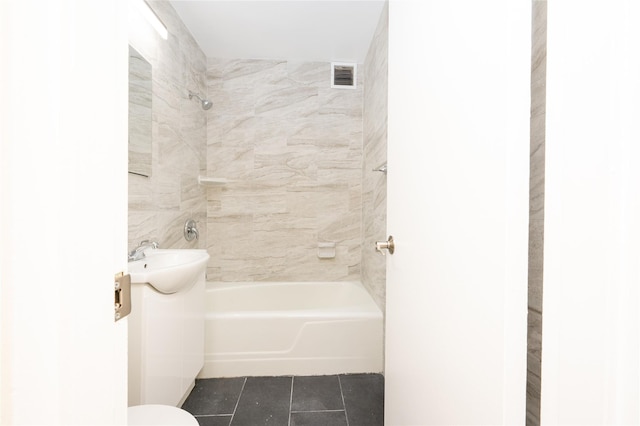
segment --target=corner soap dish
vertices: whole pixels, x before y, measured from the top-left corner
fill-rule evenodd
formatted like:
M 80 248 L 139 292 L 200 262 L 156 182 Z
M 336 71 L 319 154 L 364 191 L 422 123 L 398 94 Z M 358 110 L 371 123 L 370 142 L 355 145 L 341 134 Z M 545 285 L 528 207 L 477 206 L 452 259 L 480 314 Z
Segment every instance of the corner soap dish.
M 200 185 L 207 186 L 217 186 L 224 185 L 230 182 L 229 180 L 225 178 L 207 177 L 202 176 L 198 176 L 198 182 Z

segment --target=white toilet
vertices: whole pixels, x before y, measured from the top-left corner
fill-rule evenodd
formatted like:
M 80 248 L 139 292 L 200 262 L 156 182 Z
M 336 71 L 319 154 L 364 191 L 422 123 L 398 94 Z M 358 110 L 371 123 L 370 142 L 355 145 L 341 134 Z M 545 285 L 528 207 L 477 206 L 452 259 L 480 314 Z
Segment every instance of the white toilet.
M 165 405 L 148 404 L 148 405 L 133 406 L 128 408 L 128 425 L 131 426 L 155 425 L 160 426 L 198 426 L 198 422 L 191 414 L 186 411 L 176 407 Z

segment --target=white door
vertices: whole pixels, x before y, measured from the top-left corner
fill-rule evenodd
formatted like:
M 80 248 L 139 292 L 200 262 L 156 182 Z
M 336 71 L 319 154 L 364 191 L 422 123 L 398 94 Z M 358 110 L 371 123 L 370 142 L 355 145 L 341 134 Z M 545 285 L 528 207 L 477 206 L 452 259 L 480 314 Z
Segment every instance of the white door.
M 387 257 L 387 277 L 385 425 L 469 424 L 523 424 L 525 417 L 527 242 L 528 212 L 529 106 L 531 3 L 508 0 L 474 1 L 390 1 L 389 32 L 388 233 L 395 238 L 395 254 Z
M 126 268 L 127 172 L 127 47 L 126 10 L 124 1 L 90 2 L 83 0 L 3 0 L 0 4 L 0 74 L 1 96 L 0 200 L 1 366 L 0 424 L 126 425 L 127 359 L 126 319 L 114 323 L 114 275 Z

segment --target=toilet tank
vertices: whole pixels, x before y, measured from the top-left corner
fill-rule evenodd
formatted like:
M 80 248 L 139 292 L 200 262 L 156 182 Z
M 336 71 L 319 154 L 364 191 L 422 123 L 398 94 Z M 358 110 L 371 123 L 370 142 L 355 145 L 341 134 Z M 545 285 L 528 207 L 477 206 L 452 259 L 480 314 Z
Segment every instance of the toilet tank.
M 184 401 L 193 387 L 197 375 L 204 365 L 204 305 L 205 275 L 204 270 L 191 286 L 171 295 L 161 293 L 148 284 L 132 284 L 132 311 L 129 317 L 128 392 L 128 405 L 155 404 L 178 406 Z

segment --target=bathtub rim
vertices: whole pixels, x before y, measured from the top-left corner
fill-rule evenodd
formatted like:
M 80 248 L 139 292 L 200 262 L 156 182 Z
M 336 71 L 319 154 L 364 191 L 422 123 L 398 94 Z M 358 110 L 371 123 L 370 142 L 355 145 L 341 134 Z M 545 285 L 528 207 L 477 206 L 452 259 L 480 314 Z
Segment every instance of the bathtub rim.
M 293 281 L 289 282 L 281 281 L 222 282 L 218 281 L 206 281 L 205 286 L 205 304 L 211 292 L 232 290 L 249 291 L 254 287 L 269 287 L 276 288 L 280 286 L 317 286 L 322 287 L 328 284 L 335 285 L 350 285 L 356 287 L 363 297 L 359 302 L 363 303 L 349 305 L 347 311 L 346 306 L 339 306 L 315 308 L 286 309 L 282 310 L 274 309 L 247 309 L 216 311 L 212 311 L 205 306 L 205 314 L 206 318 L 245 316 L 253 318 L 260 317 L 270 317 L 274 315 L 280 317 L 301 317 L 310 319 L 315 318 L 322 319 L 339 317 L 347 313 L 354 318 L 384 319 L 384 314 L 371 295 L 360 281 L 349 281 Z

